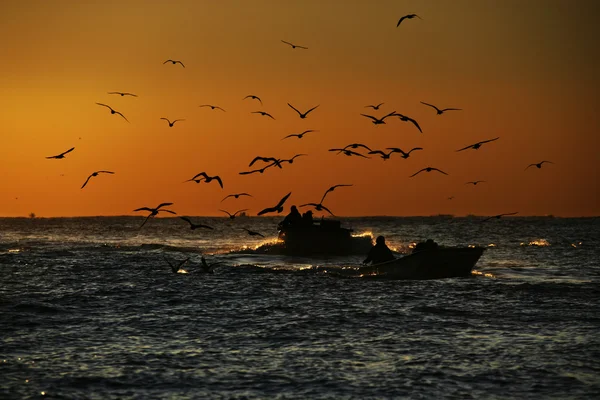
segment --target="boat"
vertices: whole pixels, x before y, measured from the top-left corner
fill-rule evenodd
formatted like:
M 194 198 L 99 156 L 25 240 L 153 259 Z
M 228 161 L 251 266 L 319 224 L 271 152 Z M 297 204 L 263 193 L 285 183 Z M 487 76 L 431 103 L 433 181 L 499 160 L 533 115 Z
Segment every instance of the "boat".
M 374 277 L 388 279 L 415 279 L 413 280 L 465 277 L 471 276 L 473 268 L 486 249 L 482 247 L 436 247 L 434 248 L 419 249 L 408 255 L 394 260 L 368 266 L 360 267 L 358 272 L 361 277 Z
M 351 229 L 341 227 L 340 220 L 323 219 L 310 224 L 302 224 L 294 226 L 280 227 L 277 242 L 264 244 L 259 247 L 254 251 L 258 253 L 302 256 L 329 255 L 341 256 L 352 255 L 366 255 L 373 244 L 373 239 L 370 234 L 362 235 L 353 235 Z

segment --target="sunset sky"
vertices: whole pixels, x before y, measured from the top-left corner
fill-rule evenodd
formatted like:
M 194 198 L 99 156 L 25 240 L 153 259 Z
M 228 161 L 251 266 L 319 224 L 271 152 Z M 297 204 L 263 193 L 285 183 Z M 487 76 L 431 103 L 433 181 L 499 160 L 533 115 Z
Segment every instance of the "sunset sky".
M 145 1 L 6 1 L 0 3 L 0 42 L 2 50 L 0 105 L 2 148 L 0 160 L 0 216 L 25 216 L 33 211 L 39 216 L 136 215 L 135 208 L 173 202 L 171 209 L 186 215 L 224 215 L 219 208 L 233 211 L 247 207 L 251 216 L 291 192 L 287 206 L 319 201 L 326 189 L 335 184 L 353 184 L 329 194 L 324 204 L 339 216 L 384 215 L 490 215 L 519 211 L 519 215 L 600 216 L 600 111 L 599 1 L 542 0 L 371 1 L 365 0 Z M 389 160 L 348 157 L 327 151 L 358 141 L 374 149 L 424 147 L 405 159 L 394 153 Z M 309 154 L 280 169 L 270 167 L 263 174 L 239 175 L 256 155 L 289 158 L 298 153 Z M 422 135 L 413 125 L 394 117 L 375 127 L 361 112 L 379 117 L 393 111 L 415 118 L 423 129 Z M 182 183 L 201 171 L 223 178 L 224 190 L 215 183 Z M 441 107 L 462 108 L 439 116 L 421 100 Z M 83 190 L 80 185 L 96 170 L 111 170 L 116 174 L 93 177 Z M 434 172 L 408 177 L 428 165 L 448 172 L 448 176 Z M 455 151 L 465 146 L 500 136 L 477 150 Z M 300 119 L 287 103 L 303 111 L 319 105 L 306 119 Z M 227 194 L 246 191 L 255 197 L 221 200 Z M 95 102 L 106 103 L 129 118 L 129 123 Z M 299 139 L 282 137 L 309 129 L 319 130 Z M 72 147 L 76 149 L 61 160 L 47 159 Z M 171 128 L 160 117 L 186 119 Z M 140 97 L 109 96 L 110 91 L 132 92 Z M 415 12 L 422 18 L 406 19 L 396 28 L 399 17 Z M 539 169 L 525 167 L 543 160 L 553 161 Z M 216 104 L 227 112 L 197 107 L 202 104 Z M 281 39 L 309 48 L 294 50 Z M 182 60 L 185 66 L 162 63 L 168 59 Z M 488 181 L 476 186 L 464 184 L 475 179 Z M 363 107 L 384 102 L 379 111 Z M 251 112 L 268 111 L 275 120 Z M 246 98 L 250 94 L 259 96 L 264 104 Z

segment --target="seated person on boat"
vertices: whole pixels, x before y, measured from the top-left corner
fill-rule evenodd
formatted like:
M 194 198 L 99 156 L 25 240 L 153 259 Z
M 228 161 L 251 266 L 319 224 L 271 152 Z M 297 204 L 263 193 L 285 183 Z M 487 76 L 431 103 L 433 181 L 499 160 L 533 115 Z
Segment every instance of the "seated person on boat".
M 279 229 L 291 226 L 297 226 L 301 224 L 302 220 L 302 216 L 295 205 L 293 205 L 289 214 L 285 217 L 283 221 L 278 224 Z
M 425 242 L 421 242 L 416 245 L 413 251 L 414 252 L 429 250 L 436 250 L 438 249 L 438 245 L 435 241 L 431 239 L 427 239 L 427 241 Z
M 376 244 L 372 247 L 368 253 L 367 258 L 362 262 L 365 264 L 372 262 L 373 264 L 377 264 L 389 261 L 396 259 L 395 258 L 391 250 L 387 246 L 385 242 L 385 238 L 382 236 L 378 236 L 376 240 Z

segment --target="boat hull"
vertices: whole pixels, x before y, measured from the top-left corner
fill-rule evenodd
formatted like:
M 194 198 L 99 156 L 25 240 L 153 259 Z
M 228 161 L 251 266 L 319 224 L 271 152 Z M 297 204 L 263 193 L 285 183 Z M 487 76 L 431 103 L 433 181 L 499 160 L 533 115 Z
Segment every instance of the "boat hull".
M 427 250 L 419 251 L 398 259 L 387 262 L 359 268 L 359 273 L 364 277 L 374 277 L 390 279 L 438 279 L 470 276 L 475 265 L 483 253 L 486 248 L 478 247 L 467 247 L 463 248 L 440 248 L 433 250 Z

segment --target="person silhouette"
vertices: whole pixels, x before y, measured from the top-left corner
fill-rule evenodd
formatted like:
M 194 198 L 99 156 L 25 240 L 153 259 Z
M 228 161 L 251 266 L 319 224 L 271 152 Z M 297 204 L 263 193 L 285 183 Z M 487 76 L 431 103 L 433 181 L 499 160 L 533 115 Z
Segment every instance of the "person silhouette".
M 369 251 L 367 257 L 363 262 L 364 265 L 370 262 L 373 264 L 377 264 L 389 261 L 396 259 L 395 258 L 391 250 L 386 245 L 384 236 L 378 236 L 376 240 L 376 244 Z
M 301 224 L 302 220 L 302 216 L 295 205 L 294 204 L 291 208 L 290 212 L 279 225 L 280 228 L 283 228 L 291 226 L 297 226 Z

